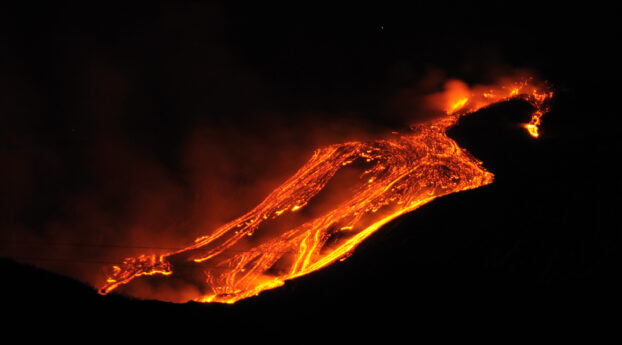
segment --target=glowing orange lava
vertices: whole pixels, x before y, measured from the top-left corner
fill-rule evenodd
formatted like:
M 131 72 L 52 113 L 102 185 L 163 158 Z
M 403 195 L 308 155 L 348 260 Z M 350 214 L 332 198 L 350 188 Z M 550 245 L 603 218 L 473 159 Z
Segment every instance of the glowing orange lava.
M 251 211 L 199 238 L 187 248 L 164 255 L 146 255 L 126 259 L 119 266 L 115 266 L 100 290 L 100 294 L 106 294 L 140 276 L 149 275 L 185 275 L 185 281 L 193 281 L 199 291 L 194 301 L 232 303 L 282 285 L 287 280 L 307 274 L 348 256 L 359 243 L 388 222 L 429 202 L 437 197 L 486 185 L 493 181 L 493 174 L 483 168 L 482 163 L 460 147 L 444 133 L 457 122 L 460 117 L 492 104 L 515 98 L 524 99 L 536 108 L 530 121 L 525 127 L 536 138 L 542 115 L 548 111 L 547 102 L 552 96 L 552 92 L 534 85 L 531 78 L 520 82 L 509 82 L 503 85 L 469 88 L 463 82 L 455 81 L 448 83 L 447 91 L 439 97 L 446 115 L 433 121 L 412 126 L 409 134 L 371 142 L 349 142 L 321 148 L 290 178 L 277 188 Z M 345 197 L 321 212 L 312 212 L 319 195 L 339 172 L 348 168 L 360 170 L 358 181 L 344 192 Z

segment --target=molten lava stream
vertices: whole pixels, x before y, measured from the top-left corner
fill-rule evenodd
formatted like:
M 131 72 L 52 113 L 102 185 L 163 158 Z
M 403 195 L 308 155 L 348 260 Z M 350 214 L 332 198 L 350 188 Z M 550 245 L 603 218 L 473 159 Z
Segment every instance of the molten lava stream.
M 371 142 L 350 142 L 317 149 L 308 162 L 250 212 L 195 240 L 194 244 L 184 249 L 164 255 L 146 255 L 125 259 L 121 265 L 115 266 L 99 293 L 106 294 L 140 276 L 149 275 L 180 276 L 185 283 L 197 287 L 191 296 L 166 298 L 177 301 L 192 299 L 196 301 L 231 303 L 257 294 L 262 291 L 283 285 L 284 281 L 312 272 L 348 255 L 362 241 L 389 221 L 441 196 L 486 185 L 493 181 L 493 174 L 483 168 L 482 163 L 460 147 L 444 133 L 457 122 L 459 118 L 491 104 L 514 98 L 521 98 L 532 104 L 535 109 L 530 122 L 524 126 L 532 136 L 537 137 L 540 119 L 548 110 L 546 103 L 552 96 L 552 92 L 533 85 L 532 79 L 519 82 L 511 82 L 501 86 L 470 89 L 456 81 L 440 99 L 447 115 L 436 120 L 412 126 L 409 134 Z

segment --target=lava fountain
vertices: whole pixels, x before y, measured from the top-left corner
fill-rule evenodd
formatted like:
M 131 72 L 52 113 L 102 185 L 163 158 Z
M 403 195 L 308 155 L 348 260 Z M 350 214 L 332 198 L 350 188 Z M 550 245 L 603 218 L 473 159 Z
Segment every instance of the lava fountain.
M 495 176 L 483 167 L 482 163 L 446 135 L 447 129 L 456 124 L 460 118 L 492 104 L 513 99 L 521 99 L 530 103 L 534 109 L 531 120 L 523 126 L 534 137 L 538 137 L 541 118 L 548 110 L 548 102 L 554 94 L 549 88 L 528 78 L 520 81 L 510 81 L 494 86 L 469 88 L 460 81 L 449 81 L 446 92 L 433 96 L 429 99 L 444 109 L 445 115 L 429 121 L 411 126 L 409 133 L 371 142 L 347 142 L 317 149 L 312 156 L 294 175 L 273 191 L 251 211 L 197 239 L 186 248 L 163 255 L 144 255 L 125 259 L 121 264 L 111 267 L 107 279 L 98 292 L 107 294 L 141 276 L 162 275 L 169 279 L 179 276 L 196 286 L 197 294 L 189 299 L 201 302 L 232 303 L 282 285 L 286 281 L 320 269 L 338 260 L 347 258 L 358 244 L 388 222 L 441 196 L 490 184 Z M 344 171 L 351 171 L 345 187 L 342 179 L 335 188 L 334 180 Z M 326 191 L 332 189 L 336 197 L 326 198 Z

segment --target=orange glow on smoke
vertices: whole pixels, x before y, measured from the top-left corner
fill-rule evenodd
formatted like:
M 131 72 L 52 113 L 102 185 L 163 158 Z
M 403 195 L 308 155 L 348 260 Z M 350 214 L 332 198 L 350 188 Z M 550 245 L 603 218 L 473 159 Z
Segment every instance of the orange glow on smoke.
M 436 103 L 436 106 L 442 108 L 449 115 L 457 113 L 464 114 L 474 112 L 493 103 L 497 103 L 515 98 L 519 98 L 525 100 L 530 103 L 536 108 L 529 122 L 522 125 L 530 135 L 537 138 L 539 135 L 539 127 L 541 123 L 541 117 L 549 111 L 547 103 L 553 97 L 553 93 L 545 86 L 534 84 L 532 77 L 521 81 L 513 81 L 509 80 L 501 83 L 495 86 L 477 86 L 470 89 L 465 82 L 457 80 L 451 80 L 446 83 L 444 92 L 438 95 L 434 95 L 430 97 L 432 103 Z
M 467 103 L 471 97 L 471 93 L 466 83 L 458 80 L 451 80 L 446 83 L 445 87 L 445 91 L 443 95 L 445 98 L 445 110 L 448 114 L 452 114 L 462 109 Z
M 430 97 L 447 114 L 435 120 L 412 126 L 409 133 L 371 142 L 346 142 L 317 149 L 305 165 L 249 212 L 206 234 L 184 249 L 162 255 L 146 255 L 125 259 L 119 266 L 114 266 L 99 293 L 106 294 L 138 277 L 148 275 L 185 276 L 184 281 L 193 281 L 198 287 L 198 295 L 192 298 L 196 301 L 231 303 L 283 285 L 285 281 L 313 272 L 336 261 L 346 259 L 358 244 L 384 225 L 399 216 L 412 211 L 438 197 L 482 186 L 493 182 L 493 174 L 487 171 L 479 160 L 473 157 L 445 134 L 447 129 L 457 123 L 459 118 L 491 104 L 517 98 L 528 101 L 535 109 L 530 122 L 524 125 L 532 136 L 537 137 L 542 115 L 548 111 L 547 102 L 554 94 L 544 88 L 534 85 L 531 78 L 518 82 L 511 81 L 495 86 L 482 86 L 470 88 L 464 83 L 456 80 L 448 82 L 444 93 Z M 358 177 L 351 187 L 339 191 L 340 200 L 331 203 L 329 208 L 318 210 L 322 193 L 336 176 L 347 169 L 354 169 Z

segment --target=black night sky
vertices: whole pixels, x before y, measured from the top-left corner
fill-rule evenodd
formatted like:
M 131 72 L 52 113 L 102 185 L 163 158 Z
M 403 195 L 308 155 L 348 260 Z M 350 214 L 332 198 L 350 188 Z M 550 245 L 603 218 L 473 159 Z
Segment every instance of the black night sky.
M 622 191 L 616 162 L 620 156 L 619 67 L 618 38 L 613 10 L 605 7 L 544 7 L 539 3 L 489 5 L 411 4 L 407 6 L 303 3 L 239 5 L 190 2 L 115 3 L 97 2 L 2 5 L 0 9 L 0 241 L 3 304 L 14 325 L 84 325 L 104 336 L 112 327 L 160 327 L 189 332 L 196 326 L 213 332 L 258 326 L 271 333 L 290 326 L 301 330 L 319 327 L 318 336 L 333 329 L 397 329 L 407 333 L 422 329 L 480 325 L 497 329 L 510 326 L 523 330 L 535 325 L 551 330 L 553 323 L 581 322 L 619 309 L 621 237 L 616 215 Z M 513 101 L 484 109 L 449 132 L 496 176 L 492 185 L 438 199 L 383 228 L 359 246 L 349 259 L 233 305 L 174 304 L 98 295 L 89 285 L 40 267 L 76 270 L 87 280 L 115 255 L 140 253 L 133 245 L 178 247 L 197 237 L 189 215 L 201 211 L 206 224 L 224 223 L 252 207 L 276 185 L 299 167 L 317 145 L 376 137 L 393 130 L 403 130 L 422 117 L 407 97 L 439 90 L 442 79 L 457 78 L 472 84 L 493 82 L 496 76 L 517 69 L 529 69 L 555 86 L 556 98 L 541 127 L 542 137 L 535 141 L 514 125 L 529 118 L 529 105 Z M 199 210 L 193 200 L 220 206 L 217 210 Z M 138 242 L 146 234 L 156 239 Z

